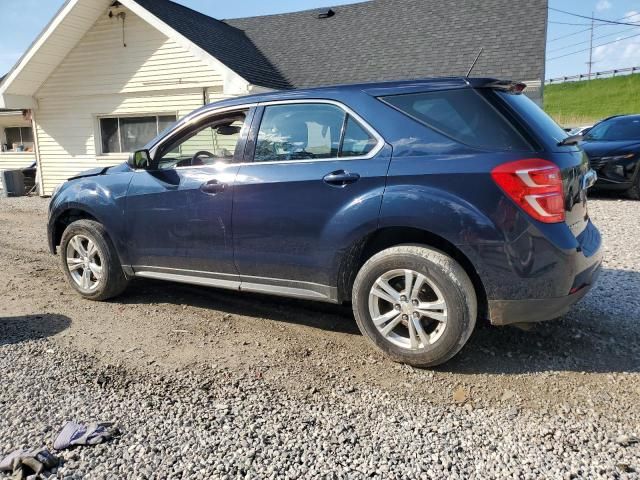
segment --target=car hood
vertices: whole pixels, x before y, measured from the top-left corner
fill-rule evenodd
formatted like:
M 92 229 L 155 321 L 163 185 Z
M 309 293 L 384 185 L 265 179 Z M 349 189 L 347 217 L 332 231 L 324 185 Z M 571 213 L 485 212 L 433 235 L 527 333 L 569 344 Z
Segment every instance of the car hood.
M 69 178 L 69 180 L 73 180 L 77 179 L 90 177 L 103 175 L 107 175 L 126 172 L 131 170 L 130 168 L 126 162 L 115 166 L 105 167 L 100 167 L 87 170 L 80 173 L 74 176 Z
M 636 140 L 629 141 L 625 140 L 626 141 L 583 141 L 580 145 L 590 158 L 593 158 L 640 151 L 640 141 Z

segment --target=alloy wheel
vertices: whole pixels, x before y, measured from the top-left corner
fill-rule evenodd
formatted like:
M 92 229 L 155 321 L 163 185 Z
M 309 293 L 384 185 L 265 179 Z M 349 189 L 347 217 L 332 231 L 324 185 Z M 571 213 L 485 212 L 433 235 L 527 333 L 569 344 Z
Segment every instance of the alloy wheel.
M 370 316 L 376 328 L 385 339 L 399 347 L 413 351 L 420 351 L 428 349 L 439 340 L 447 327 L 447 304 L 441 292 L 432 280 L 418 272 L 406 269 L 397 269 L 386 272 L 376 280 L 370 290 L 368 303 Z
M 71 277 L 79 288 L 85 292 L 90 292 L 96 290 L 102 280 L 102 267 L 103 263 L 98 249 L 94 241 L 83 235 L 76 235 L 71 238 L 67 245 L 66 252 L 66 262 Z

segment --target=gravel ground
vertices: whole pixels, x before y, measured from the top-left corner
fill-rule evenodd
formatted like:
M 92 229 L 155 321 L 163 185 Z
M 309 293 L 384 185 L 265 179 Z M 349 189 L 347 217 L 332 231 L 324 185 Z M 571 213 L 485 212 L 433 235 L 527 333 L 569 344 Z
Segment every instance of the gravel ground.
M 603 198 L 590 201 L 591 213 L 606 238 L 606 263 L 598 286 L 563 319 L 538 325 L 531 331 L 480 326 L 457 358 L 437 370 L 419 370 L 392 363 L 367 346 L 347 308 L 149 281 L 134 281 L 123 297 L 100 305 L 79 299 L 64 283 L 57 259 L 47 253 L 45 235 L 46 201 L 38 198 L 0 200 L 0 455 L 20 447 L 51 446 L 53 437 L 65 421 L 117 421 L 124 435 L 108 444 L 63 453 L 64 464 L 51 478 L 445 478 L 640 478 L 640 405 L 640 203 Z

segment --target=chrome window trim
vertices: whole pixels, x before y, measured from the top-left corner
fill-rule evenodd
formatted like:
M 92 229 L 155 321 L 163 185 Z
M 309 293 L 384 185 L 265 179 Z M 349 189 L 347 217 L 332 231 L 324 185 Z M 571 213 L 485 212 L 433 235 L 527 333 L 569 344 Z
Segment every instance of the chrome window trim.
M 336 157 L 316 159 L 285 160 L 281 161 L 226 163 L 220 162 L 220 164 L 232 167 L 239 167 L 251 165 L 263 165 L 294 164 L 316 162 L 329 162 L 342 161 L 365 160 L 373 158 L 380 153 L 386 143 L 383 137 L 367 122 L 358 114 L 345 104 L 334 100 L 324 99 L 295 99 L 293 100 L 278 100 L 238 105 L 230 107 L 224 107 L 219 109 L 207 111 L 191 119 L 172 133 L 177 133 L 206 117 L 236 111 L 250 109 L 256 107 L 265 107 L 275 105 L 300 104 L 326 104 L 335 106 L 341 109 L 347 114 L 353 117 L 377 142 L 376 146 L 366 155 L 351 157 Z M 192 169 L 215 168 L 216 164 L 205 165 L 178 167 L 166 170 L 168 171 L 175 170 Z M 155 156 L 155 152 L 165 143 L 164 140 L 154 146 L 150 152 L 151 156 Z M 148 170 L 142 169 L 135 169 L 135 172 L 143 172 Z

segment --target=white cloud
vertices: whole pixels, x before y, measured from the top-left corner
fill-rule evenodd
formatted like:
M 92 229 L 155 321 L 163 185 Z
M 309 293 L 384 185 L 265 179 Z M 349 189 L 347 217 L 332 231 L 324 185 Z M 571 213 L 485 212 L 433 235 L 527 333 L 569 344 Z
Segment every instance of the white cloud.
M 595 71 L 600 71 L 637 66 L 640 66 L 640 36 L 633 36 L 639 33 L 632 30 L 621 34 L 617 37 L 612 37 L 606 41 L 614 42 L 595 48 L 594 51 Z M 635 20 L 640 14 L 638 11 L 631 11 L 627 13 L 627 17 Z M 626 39 L 624 37 L 633 37 Z
M 608 0 L 599 0 L 596 5 L 596 7 L 595 7 L 597 11 L 604 11 L 609 9 L 612 7 L 612 3 Z

